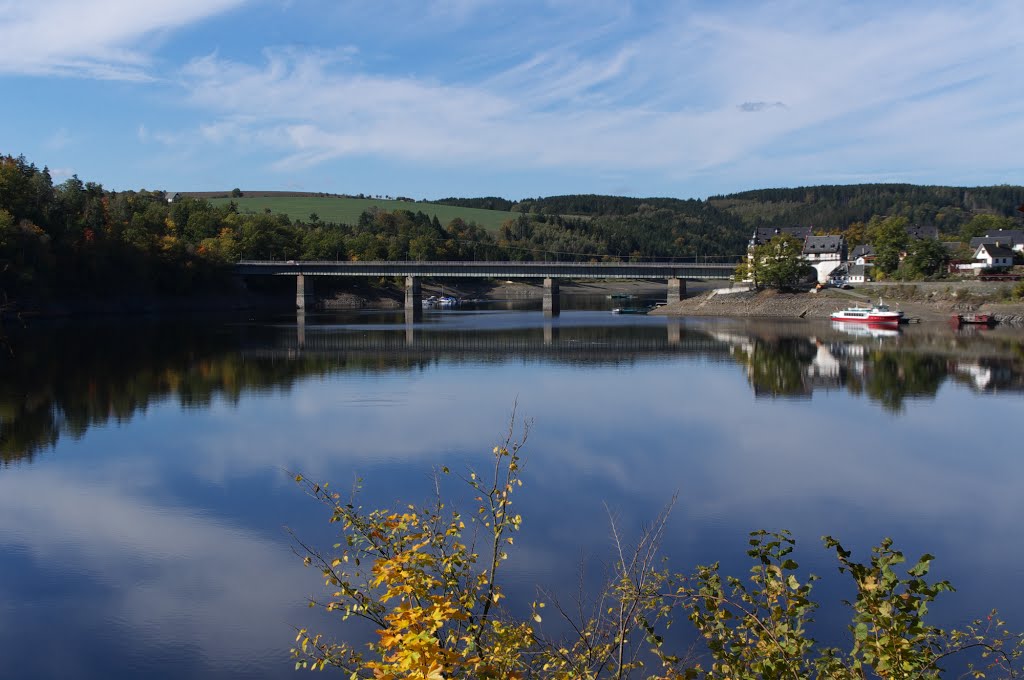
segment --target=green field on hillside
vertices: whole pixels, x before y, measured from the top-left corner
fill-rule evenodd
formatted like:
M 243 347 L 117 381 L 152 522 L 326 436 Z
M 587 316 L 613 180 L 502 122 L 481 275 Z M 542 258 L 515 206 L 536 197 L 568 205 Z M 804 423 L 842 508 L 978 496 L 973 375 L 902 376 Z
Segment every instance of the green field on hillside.
M 468 222 L 472 221 L 488 231 L 496 232 L 503 222 L 513 217 L 512 213 L 500 211 L 442 205 L 424 202 L 413 202 L 379 199 L 364 199 L 332 196 L 316 197 L 280 197 L 245 196 L 237 198 L 209 198 L 209 203 L 222 206 L 232 200 L 236 202 L 241 213 L 260 213 L 269 208 L 271 212 L 287 214 L 291 219 L 309 222 L 310 214 L 315 213 L 322 222 L 356 224 L 361 213 L 375 206 L 386 211 L 402 210 L 419 211 L 431 216 L 436 216 L 442 224 L 447 225 L 452 219 L 459 217 Z

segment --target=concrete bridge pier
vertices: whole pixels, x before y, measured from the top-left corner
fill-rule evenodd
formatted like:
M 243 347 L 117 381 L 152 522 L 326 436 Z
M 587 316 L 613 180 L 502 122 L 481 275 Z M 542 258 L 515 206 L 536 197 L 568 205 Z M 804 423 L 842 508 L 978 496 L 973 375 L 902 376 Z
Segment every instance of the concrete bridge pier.
M 686 284 L 685 280 L 678 278 L 670 278 L 666 281 L 668 282 L 667 297 L 667 303 L 679 302 L 684 299 L 686 292 Z
M 296 277 L 296 309 L 301 310 L 305 310 L 312 307 L 314 303 L 313 286 L 312 280 L 307 281 L 305 275 L 299 273 Z
M 300 308 L 297 312 L 296 317 L 297 339 L 297 343 L 299 350 L 303 350 L 305 347 L 306 333 L 306 315 L 304 309 Z
M 416 276 L 405 276 L 405 304 L 404 309 L 407 322 L 422 320 L 423 308 L 422 301 L 421 282 Z
M 542 306 L 545 317 L 556 317 L 560 315 L 559 296 L 559 288 L 558 279 L 549 277 L 544 279 L 543 306 Z

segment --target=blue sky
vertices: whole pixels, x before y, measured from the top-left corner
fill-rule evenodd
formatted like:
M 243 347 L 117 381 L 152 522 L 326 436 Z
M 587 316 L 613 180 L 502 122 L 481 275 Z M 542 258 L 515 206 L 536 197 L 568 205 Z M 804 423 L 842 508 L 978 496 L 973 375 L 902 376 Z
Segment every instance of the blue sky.
M 418 198 L 497 195 L 513 198 L 574 193 L 691 197 L 768 187 L 875 182 L 966 185 L 1024 184 L 1024 2 L 728 2 L 564 0 L 422 0 L 418 2 L 313 0 L 0 0 L 0 153 L 23 154 L 61 180 L 73 173 L 111 189 L 207 190 L 241 188 L 400 195 Z

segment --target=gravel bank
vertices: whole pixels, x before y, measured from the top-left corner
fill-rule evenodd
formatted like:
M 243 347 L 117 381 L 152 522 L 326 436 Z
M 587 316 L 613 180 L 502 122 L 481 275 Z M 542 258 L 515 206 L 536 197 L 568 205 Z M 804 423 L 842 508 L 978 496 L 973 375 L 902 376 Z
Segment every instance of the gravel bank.
M 1024 303 L 989 300 L 983 294 L 951 288 L 948 284 L 941 291 L 909 286 L 863 286 L 851 291 L 828 289 L 817 292 L 782 293 L 772 290 L 723 294 L 711 291 L 653 310 L 652 314 L 675 316 L 704 316 L 826 319 L 834 311 L 857 303 L 862 304 L 876 302 L 880 298 L 893 307 L 903 310 L 909 318 L 922 322 L 947 322 L 952 314 L 979 311 L 992 313 L 1001 325 L 1024 327 Z

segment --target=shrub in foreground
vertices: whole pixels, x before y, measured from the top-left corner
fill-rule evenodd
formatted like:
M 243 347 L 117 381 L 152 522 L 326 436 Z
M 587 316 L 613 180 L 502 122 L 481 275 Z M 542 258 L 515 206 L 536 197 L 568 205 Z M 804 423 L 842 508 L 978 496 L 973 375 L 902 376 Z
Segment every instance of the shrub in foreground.
M 824 537 L 824 546 L 835 553 L 840 573 L 850 576 L 857 591 L 850 607 L 849 642 L 842 648 L 819 645 L 808 630 L 819 605 L 811 598 L 816 576 L 801 577 L 792 554 L 796 542 L 788 532 L 752 532 L 748 553 L 754 564 L 746 580 L 720 574 L 718 563 L 699 567 L 691 574 L 671 573 L 658 553 L 671 504 L 632 546 L 627 547 L 613 523 L 614 568 L 604 587 L 567 607 L 547 593 L 531 603 L 528 615 L 517 617 L 507 608 L 499 579 L 524 518 L 513 509 L 513 497 L 521 485 L 522 439 L 514 442 L 511 428 L 485 473 L 469 471 L 461 478 L 471 491 L 476 506 L 467 514 L 447 506 L 438 483 L 435 500 L 426 506 L 366 510 L 358 504 L 358 488 L 349 499 L 298 474 L 295 480 L 327 510 L 330 522 L 338 525 L 339 541 L 326 551 L 294 538 L 306 565 L 320 569 L 326 584 L 325 597 L 310 601 L 345 620 L 360 619 L 374 626 L 378 640 L 362 648 L 328 639 L 324 634 L 298 629 L 293 653 L 297 668 L 342 670 L 351 678 L 440 680 L 444 678 L 806 678 L 937 678 L 951 657 L 964 655 L 957 663 L 976 677 L 1017 677 L 1016 662 L 1024 648 L 1023 636 L 1009 633 L 994 613 L 960 630 L 944 630 L 926 621 L 929 605 L 952 585 L 927 578 L 933 556 L 925 554 L 907 569 L 905 556 L 887 538 L 873 549 L 868 562 L 860 563 L 834 538 Z M 676 620 L 689 620 L 704 641 L 702 650 L 668 650 L 665 633 Z M 557 628 L 571 634 L 546 635 L 544 616 L 560 618 Z

